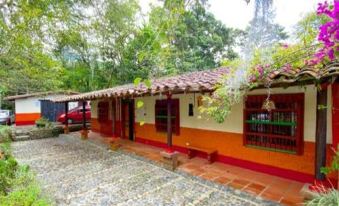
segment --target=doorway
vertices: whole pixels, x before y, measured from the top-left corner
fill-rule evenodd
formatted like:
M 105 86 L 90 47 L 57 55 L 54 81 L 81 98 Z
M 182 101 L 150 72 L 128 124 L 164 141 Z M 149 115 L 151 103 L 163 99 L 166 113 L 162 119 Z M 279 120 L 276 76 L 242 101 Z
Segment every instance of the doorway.
M 134 115 L 134 100 L 132 99 L 125 99 L 127 100 L 122 100 L 122 136 L 124 139 L 128 139 L 132 141 L 134 141 L 134 122 L 135 124 Z

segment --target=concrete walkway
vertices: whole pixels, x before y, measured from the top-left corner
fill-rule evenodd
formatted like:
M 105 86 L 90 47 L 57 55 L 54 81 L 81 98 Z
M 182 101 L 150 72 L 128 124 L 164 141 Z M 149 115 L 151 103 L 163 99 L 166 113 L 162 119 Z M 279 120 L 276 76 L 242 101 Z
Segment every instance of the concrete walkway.
M 42 185 L 44 192 L 54 200 L 56 205 L 160 205 L 275 205 L 273 203 L 254 198 L 250 195 L 211 183 L 208 183 L 192 177 L 174 172 L 169 171 L 150 163 L 119 152 L 115 152 L 108 150 L 106 146 L 88 141 L 83 141 L 71 136 L 64 135 L 57 138 L 16 142 L 12 143 L 13 154 L 21 164 L 28 164 L 37 174 L 38 178 Z

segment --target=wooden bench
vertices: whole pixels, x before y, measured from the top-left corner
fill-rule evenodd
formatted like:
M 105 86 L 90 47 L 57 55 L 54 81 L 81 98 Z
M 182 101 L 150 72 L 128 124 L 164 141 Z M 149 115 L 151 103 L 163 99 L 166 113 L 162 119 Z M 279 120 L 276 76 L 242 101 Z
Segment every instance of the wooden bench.
M 214 162 L 215 160 L 215 158 L 217 154 L 217 150 L 215 149 L 209 149 L 195 146 L 189 145 L 187 145 L 188 153 L 188 158 L 190 159 L 196 156 L 196 152 L 201 152 L 207 154 L 207 159 L 210 164 Z

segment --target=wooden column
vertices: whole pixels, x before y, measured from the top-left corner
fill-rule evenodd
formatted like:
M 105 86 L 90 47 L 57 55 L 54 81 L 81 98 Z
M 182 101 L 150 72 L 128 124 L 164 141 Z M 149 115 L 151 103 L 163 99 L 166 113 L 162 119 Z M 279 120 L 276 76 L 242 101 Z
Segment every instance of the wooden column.
M 171 106 L 172 108 L 171 94 L 168 94 L 167 97 L 167 144 L 169 148 L 169 150 L 172 146 L 172 117 L 171 119 L 172 115 L 172 111 L 170 110 L 172 110 Z
M 65 123 L 64 129 L 64 133 L 67 134 L 69 133 L 68 120 L 68 113 L 69 107 L 68 106 L 68 102 L 64 102 L 65 106 L 64 104 L 65 108 L 65 120 L 64 125 Z
M 87 102 L 85 101 L 83 101 L 82 104 L 82 128 L 83 128 L 81 132 L 81 135 L 82 139 L 87 139 L 88 137 L 88 132 L 86 122 L 86 106 Z
M 325 179 L 325 175 L 320 172 L 321 167 L 327 166 L 326 165 L 326 143 L 327 121 L 327 89 L 328 88 L 324 87 L 319 91 L 318 89 L 317 96 L 317 102 L 316 123 L 316 135 L 315 156 L 315 179 L 318 180 L 323 180 Z
M 86 120 L 86 103 L 85 100 L 82 104 L 82 116 L 83 118 L 82 119 L 83 129 L 87 129 Z

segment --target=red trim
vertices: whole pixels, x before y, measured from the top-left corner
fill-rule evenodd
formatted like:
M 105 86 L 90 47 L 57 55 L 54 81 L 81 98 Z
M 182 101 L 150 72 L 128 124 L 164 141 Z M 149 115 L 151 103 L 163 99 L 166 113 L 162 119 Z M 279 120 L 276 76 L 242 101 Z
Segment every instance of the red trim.
M 278 176 L 298 181 L 303 182 L 313 183 L 314 179 L 314 175 L 299 172 L 267 165 L 239 159 L 222 155 L 217 155 L 216 161 L 240 167 L 257 171 L 276 176 Z M 164 143 L 156 141 L 144 139 L 144 138 L 137 137 L 135 140 L 137 142 L 154 146 L 166 149 L 167 145 Z M 187 149 L 183 147 L 177 146 L 173 146 L 173 149 L 182 153 L 188 154 L 187 153 Z M 201 154 L 199 155 L 198 153 L 198 156 L 202 156 Z
M 17 126 L 30 125 L 35 125 L 35 121 L 18 121 L 20 122 L 16 121 L 15 123 Z
M 339 106 L 339 83 L 336 83 L 332 84 L 332 123 L 332 145 L 334 149 L 337 149 L 337 145 L 339 144 Z

